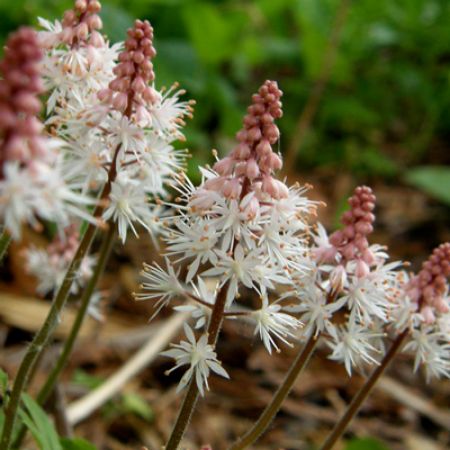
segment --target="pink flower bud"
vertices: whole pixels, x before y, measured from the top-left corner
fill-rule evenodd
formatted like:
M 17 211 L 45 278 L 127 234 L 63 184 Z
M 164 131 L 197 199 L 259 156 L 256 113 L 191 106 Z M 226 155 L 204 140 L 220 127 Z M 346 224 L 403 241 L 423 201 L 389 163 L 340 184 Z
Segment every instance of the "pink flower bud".
M 257 163 L 254 159 L 250 159 L 247 163 L 246 168 L 246 174 L 249 179 L 252 180 L 258 177 L 260 173 L 259 168 Z
M 232 199 L 236 199 L 239 197 L 241 190 L 241 185 L 239 179 L 235 178 L 231 178 L 233 179 L 227 181 L 224 186 L 223 193 L 226 197 Z
M 232 174 L 235 163 L 235 161 L 228 157 L 219 161 L 214 164 L 213 169 L 219 174 L 223 176 L 227 176 Z
M 124 112 L 126 109 L 128 105 L 128 95 L 125 93 L 119 93 L 114 96 L 112 104 L 115 109 Z
M 431 307 L 427 305 L 422 308 L 420 312 L 424 319 L 425 323 L 430 324 L 435 323 L 433 322 L 437 319 L 436 318 L 433 311 Z
M 356 263 L 355 273 L 356 277 L 360 278 L 364 278 L 365 277 L 370 273 L 370 269 L 366 262 L 361 259 L 358 259 Z
M 271 169 L 275 171 L 280 170 L 282 167 L 282 161 L 280 157 L 276 154 L 275 153 L 271 153 L 269 157 L 270 165 Z
M 240 143 L 234 150 L 236 158 L 239 159 L 244 160 L 249 158 L 251 152 L 250 148 L 247 144 L 243 143 Z
M 264 139 L 257 145 L 256 150 L 256 151 L 260 157 L 271 154 L 272 152 L 272 148 L 268 140 Z

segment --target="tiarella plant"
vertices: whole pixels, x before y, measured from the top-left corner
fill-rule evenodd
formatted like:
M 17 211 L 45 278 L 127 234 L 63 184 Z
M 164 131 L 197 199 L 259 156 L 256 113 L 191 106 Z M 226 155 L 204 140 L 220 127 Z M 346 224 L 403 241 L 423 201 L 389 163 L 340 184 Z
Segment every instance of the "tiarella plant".
M 276 339 L 287 341 L 302 324 L 298 319 L 282 310 L 277 288 L 295 287 L 293 275 L 308 272 L 307 246 L 310 229 L 308 222 L 318 206 L 304 196 L 306 189 L 296 185 L 290 188 L 283 182 L 275 178 L 274 173 L 282 167 L 281 157 L 271 148 L 278 140 L 280 133 L 274 121 L 282 116 L 280 99 L 282 94 L 275 81 L 266 81 L 253 97 L 241 131 L 237 135 L 237 144 L 229 155 L 217 161 L 212 168 L 202 168 L 203 181 L 199 187 L 194 187 L 185 176 L 180 178 L 178 188 L 181 194 L 177 207 L 182 212 L 166 222 L 167 228 L 164 234 L 168 255 L 176 259 L 173 264 L 166 258 L 167 270 L 157 265 L 145 267 L 143 290 L 135 296 L 141 300 L 159 297 L 158 307 L 164 306 L 174 297 L 184 297 L 193 301 L 192 305 L 177 307 L 192 312 L 197 328 L 204 328 L 204 334 L 197 341 L 191 329 L 186 325 L 185 330 L 189 342 L 184 341 L 164 354 L 175 358 L 178 367 L 186 364 L 190 366 L 180 382 L 180 387 L 189 386 L 180 414 L 166 448 L 170 450 L 178 447 L 191 415 L 199 392 L 203 395 L 210 369 L 223 376 L 228 376 L 217 360 L 214 350 L 223 319 L 246 315 L 254 319 L 255 329 L 269 352 L 274 348 L 278 349 Z M 254 311 L 241 308 L 236 303 L 244 289 L 253 291 L 260 299 L 260 308 Z M 185 260 L 190 262 L 185 279 L 180 279 L 180 271 L 172 266 Z
M 36 228 L 41 228 L 41 220 L 56 223 L 62 243 L 51 246 L 47 252 L 32 250 L 27 251 L 28 268 L 37 275 L 41 292 L 57 289 L 47 318 L 31 344 L 17 374 L 7 407 L 1 442 L 2 448 L 9 449 L 22 391 L 27 387 L 39 357 L 49 342 L 69 294 L 86 282 L 78 315 L 62 353 L 38 397 L 40 403 L 46 400 L 69 356 L 85 315 L 92 303 L 92 295 L 114 241 L 116 226 L 121 240 L 125 242 L 129 227 L 137 235 L 137 224 L 154 234 L 160 207 L 154 202 L 167 194 L 165 184 L 183 170 L 186 151 L 173 149 L 172 142 L 182 139 L 183 118 L 192 112 L 191 102 L 180 101 L 179 96 L 184 93 L 175 86 L 167 91 L 160 92 L 155 89 L 152 59 L 156 54 L 153 44 L 153 29 L 147 21 L 136 21 L 124 44 L 109 45 L 100 33 L 99 1 L 79 1 L 64 16 L 62 23 L 51 24 L 41 19 L 46 30 L 38 35 L 32 29 L 22 29 L 8 41 L 2 66 L 0 126 L 1 130 L 1 195 L 0 214 L 6 230 L 2 238 L 2 255 L 10 237 L 20 239 L 22 224 L 28 222 Z M 74 215 L 88 221 L 79 243 L 64 234 L 64 228 L 74 224 Z M 105 231 L 97 263 L 93 265 L 88 253 L 99 226 Z M 37 117 L 41 105 L 36 96 L 44 91 L 44 85 L 47 89 L 47 130 L 42 126 Z M 46 260 L 51 264 L 46 269 L 38 268 L 38 264 Z
M 8 38 L 0 71 L 0 219 L 4 230 L 0 242 L 0 260 L 12 239 L 21 240 L 23 226 L 57 230 L 47 248 L 30 247 L 24 251 L 26 270 L 37 278 L 37 294 L 54 296 L 48 315 L 27 349 L 6 402 L 0 449 L 18 448 L 26 430 L 16 426 L 21 404 L 30 406 L 30 396 L 24 395 L 39 360 L 51 339 L 69 296 L 79 297 L 77 316 L 45 383 L 38 390 L 35 407 L 46 402 L 70 356 L 87 312 L 97 316 L 95 290 L 117 236 L 124 244 L 131 233 L 138 238 L 143 229 L 162 242 L 164 261 L 144 265 L 142 286 L 135 299 L 155 301 L 155 317 L 167 305 L 190 316 L 190 322 L 183 325 L 186 338 L 161 354 L 176 361 L 170 372 L 185 369 L 177 388 L 187 392 L 165 449 L 178 449 L 199 397 L 209 391 L 209 377 L 214 374 L 229 378 L 216 347 L 224 320 L 247 320 L 269 353 L 300 340 L 302 344 L 285 378 L 254 425 L 230 447 L 235 450 L 251 446 L 270 424 L 319 344 L 329 351 L 329 358 L 343 364 L 350 377 L 357 370 L 367 379 L 321 448 L 331 450 L 396 354 L 401 351 L 414 357 L 414 371 L 423 366 L 427 377 L 450 377 L 450 309 L 447 284 L 450 273 L 450 243 L 439 245 L 417 275 L 407 273 L 400 262 L 390 262 L 386 248 L 369 242 L 374 224 L 375 195 L 368 186 L 357 187 L 349 200 L 349 210 L 342 215 L 342 227 L 328 236 L 323 225 L 315 220 L 319 203 L 306 198 L 308 187 L 290 186 L 275 176 L 283 166 L 281 154 L 273 150 L 281 137 L 275 121 L 282 117 L 281 91 L 275 81 L 266 81 L 253 96 L 231 153 L 221 159 L 215 151 L 216 164 L 201 168 L 202 182 L 195 187 L 184 172 L 187 151 L 176 149 L 176 141 L 184 141 L 184 119 L 191 116 L 193 102 L 180 100 L 184 92 L 176 85 L 159 91 L 155 83 L 153 29 L 149 22 L 136 20 L 124 43 L 111 45 L 101 33 L 100 4 L 97 0 L 77 0 L 59 23 L 39 19 L 44 31 L 22 28 Z M 96 257 L 89 253 L 97 233 L 102 237 Z M 46 94 L 45 118 L 40 119 L 40 94 Z

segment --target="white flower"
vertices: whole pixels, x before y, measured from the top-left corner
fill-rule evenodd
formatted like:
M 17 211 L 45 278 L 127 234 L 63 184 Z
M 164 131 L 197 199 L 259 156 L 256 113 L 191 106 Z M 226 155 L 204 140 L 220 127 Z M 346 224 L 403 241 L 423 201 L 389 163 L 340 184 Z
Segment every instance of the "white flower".
M 297 313 L 302 313 L 301 320 L 305 325 L 304 332 L 307 335 L 313 332 L 315 336 L 324 331 L 329 330 L 334 327 L 331 320 L 334 313 L 343 307 L 345 300 L 339 300 L 334 302 L 328 303 L 326 293 L 316 285 L 312 284 L 305 287 L 297 292 L 289 293 L 289 297 L 295 296 L 297 304 L 291 305 L 285 308 L 285 310 Z
M 253 312 L 252 315 L 256 321 L 256 326 L 254 334 L 259 333 L 260 337 L 269 353 L 272 353 L 272 346 L 278 351 L 280 351 L 272 336 L 273 335 L 288 345 L 292 345 L 285 338 L 294 336 L 293 331 L 301 326 L 301 322 L 291 315 L 281 312 L 282 306 L 276 303 L 270 304 L 269 305 L 267 297 L 263 297 L 261 309 Z
M 383 333 L 373 332 L 365 326 L 360 325 L 354 321 L 350 320 L 345 327 L 337 328 L 332 328 L 332 341 L 326 341 L 332 350 L 332 354 L 328 358 L 344 363 L 347 372 L 351 377 L 352 367 L 362 368 L 363 363 L 374 364 L 378 364 L 377 360 L 374 358 L 374 354 L 381 352 L 378 350 L 379 339 L 384 336 Z
M 0 217 L 8 231 L 15 240 L 20 240 L 22 224 L 26 222 L 36 224 L 34 204 L 34 197 L 36 193 L 36 187 L 33 183 L 33 180 L 28 171 L 21 170 L 18 163 L 7 163 L 3 165 L 4 177 L 0 182 Z
M 347 302 L 350 310 L 355 313 L 359 321 L 370 324 L 375 317 L 385 321 L 387 308 L 389 307 L 389 303 L 387 293 L 387 286 L 376 282 L 367 276 L 362 278 L 354 276 L 349 281 L 349 285 L 343 297 Z
M 229 256 L 223 252 L 218 251 L 219 260 L 217 266 L 204 272 L 203 275 L 208 277 L 215 276 L 220 276 L 222 286 L 229 280 L 229 284 L 227 293 L 226 304 L 230 305 L 238 293 L 240 283 L 249 288 L 255 288 L 258 292 L 258 288 L 255 284 L 255 278 L 254 267 L 262 262 L 255 253 L 251 252 L 245 255 L 243 247 L 239 243 L 234 252 L 234 257 Z
M 181 133 L 181 129 L 184 124 L 183 117 L 192 115 L 191 114 L 192 109 L 189 101 L 180 101 L 179 97 L 186 92 L 183 90 L 176 90 L 178 85 L 174 83 L 166 92 L 162 92 L 155 91 L 159 100 L 149 108 L 149 117 L 151 124 L 158 135 L 168 135 L 172 137 L 172 139 L 183 139 L 183 134 Z
M 137 238 L 139 236 L 133 222 L 138 222 L 152 234 L 152 226 L 155 219 L 155 212 L 153 207 L 149 202 L 147 195 L 138 182 L 136 183 L 121 174 L 113 181 L 111 192 L 109 197 L 110 203 L 103 214 L 103 219 L 107 220 L 111 219 L 118 224 L 119 235 L 123 243 L 125 243 L 128 229 L 129 227 Z
M 85 206 L 94 204 L 93 200 L 79 193 L 76 185 L 66 183 L 61 173 L 61 164 L 62 160 L 58 158 L 50 165 L 40 162 L 34 162 L 32 166 L 21 168 L 17 162 L 6 163 L 3 168 L 4 177 L 0 182 L 0 217 L 13 238 L 17 240 L 21 235 L 22 224 L 28 223 L 34 226 L 38 224 L 36 217 L 55 222 L 60 226 L 65 227 L 70 223 L 71 216 L 77 216 L 92 223 L 97 224 L 96 220 L 86 211 Z M 50 140 L 47 144 L 51 147 L 55 143 Z
M 155 305 L 156 310 L 153 316 L 154 316 L 159 312 L 161 308 L 167 305 L 172 298 L 179 296 L 185 296 L 187 291 L 185 286 L 180 283 L 179 278 L 180 269 L 176 272 L 167 258 L 164 259 L 168 270 L 164 270 L 158 263 L 154 262 L 153 265 L 144 264 L 144 269 L 141 273 L 141 276 L 146 280 L 141 285 L 141 292 L 134 295 L 137 300 L 149 300 L 157 298 L 158 300 Z
M 120 146 L 120 159 L 126 161 L 129 155 L 139 161 L 146 148 L 146 143 L 144 130 L 135 124 L 128 118 L 117 113 L 113 116 L 109 117 L 107 123 L 103 124 L 109 131 L 108 138 L 112 148 Z
M 174 223 L 178 229 L 171 232 L 168 249 L 169 255 L 180 255 L 178 262 L 187 258 L 195 258 L 190 264 L 188 273 L 186 278 L 186 282 L 190 282 L 198 271 L 200 265 L 210 261 L 215 266 L 218 262 L 218 258 L 215 250 L 218 239 L 217 231 L 213 225 L 204 220 L 200 219 L 188 225 L 186 219 L 182 217 Z
M 415 354 L 414 367 L 414 371 L 417 371 L 420 365 L 424 366 L 427 380 L 429 380 L 433 377 L 437 378 L 442 377 L 450 378 L 450 345 L 448 335 L 438 331 L 434 331 L 432 327 L 424 327 L 417 330 L 413 330 L 410 337 L 410 340 L 403 349 L 404 352 L 409 352 Z
M 183 305 L 174 307 L 175 310 L 185 312 L 189 312 L 196 321 L 194 328 L 197 329 L 201 328 L 206 325 L 206 319 L 210 316 L 211 310 L 208 306 L 198 303 L 193 304 Z M 211 291 L 201 277 L 197 277 L 197 285 L 192 283 L 194 290 L 194 295 L 199 299 L 212 307 L 215 303 L 218 287 L 216 284 Z
M 184 330 L 188 341 L 181 341 L 180 344 L 170 344 L 174 348 L 160 354 L 175 359 L 176 365 L 167 373 L 169 373 L 185 365 L 190 366 L 181 379 L 176 391 L 178 392 L 183 389 L 194 378 L 200 393 L 204 397 L 204 387 L 209 390 L 208 379 L 211 370 L 224 378 L 230 378 L 217 359 L 213 346 L 209 345 L 207 335 L 203 334 L 197 342 L 195 336 L 191 328 L 186 324 L 184 324 Z
M 37 278 L 38 284 L 36 290 L 38 294 L 44 295 L 57 290 L 63 281 L 69 266 L 70 261 L 61 257 L 55 257 L 55 255 L 50 255 L 46 250 L 33 247 L 26 249 L 25 255 L 27 272 Z M 83 260 L 81 265 L 74 277 L 70 290 L 70 294 L 77 294 L 82 286 L 89 280 L 92 274 L 92 269 L 95 262 L 95 258 L 91 256 L 87 256 Z
M 220 231 L 222 240 L 220 248 L 225 252 L 231 251 L 236 240 L 244 243 L 248 248 L 252 248 L 256 247 L 252 239 L 253 235 L 245 213 L 240 208 L 239 203 L 235 200 L 230 201 L 220 197 L 216 198 L 216 194 L 211 197 L 215 200 L 215 204 L 211 212 L 212 217 L 214 217 L 213 223 L 215 228 Z

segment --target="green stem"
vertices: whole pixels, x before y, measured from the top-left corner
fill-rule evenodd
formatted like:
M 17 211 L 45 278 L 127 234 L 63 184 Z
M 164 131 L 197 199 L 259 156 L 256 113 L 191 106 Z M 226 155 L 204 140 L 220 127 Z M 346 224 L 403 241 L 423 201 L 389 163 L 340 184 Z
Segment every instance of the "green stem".
M 5 419 L 0 442 L 0 450 L 10 450 L 12 436 L 22 393 L 27 386 L 33 369 L 37 360 L 48 344 L 59 321 L 61 313 L 67 300 L 73 282 L 84 258 L 88 253 L 95 236 L 98 227 L 90 222 L 85 232 L 75 255 L 67 271 L 64 279 L 57 293 L 53 300 L 52 305 L 46 318 L 41 328 L 34 337 L 22 361 L 17 373 L 9 401 L 5 410 Z M 110 193 L 112 184 L 117 174 L 116 163 L 120 148 L 119 144 L 116 149 L 108 175 L 108 181 L 104 187 L 100 196 L 100 202 L 93 214 L 94 217 L 101 217 L 104 209 L 104 204 Z
M 378 380 L 387 368 L 401 347 L 408 332 L 408 330 L 406 330 L 395 339 L 386 355 L 384 357 L 380 364 L 361 388 L 357 394 L 352 400 L 346 411 L 339 421 L 338 421 L 322 446 L 320 450 L 331 450 L 338 440 L 343 434 L 351 421 L 357 414 L 361 406 L 368 396 Z
M 99 279 L 103 273 L 112 248 L 116 229 L 113 223 L 110 223 L 108 231 L 104 236 L 100 249 L 97 264 L 88 284 L 85 288 L 77 314 L 69 335 L 64 345 L 62 352 L 58 358 L 55 365 L 49 375 L 46 382 L 39 392 L 37 400 L 40 405 L 44 404 L 54 387 L 72 352 L 76 340 L 87 313 L 91 298 Z
M 3 231 L 0 237 L 0 264 L 2 261 L 6 254 L 9 247 L 9 245 L 11 241 L 11 237 L 9 233 L 5 230 L 6 231 Z
M 289 370 L 283 382 L 278 389 L 271 401 L 267 406 L 257 421 L 249 431 L 230 447 L 230 450 L 241 450 L 253 444 L 266 430 L 278 412 L 282 404 L 288 395 L 297 378 L 303 369 L 307 364 L 316 346 L 320 336 L 311 335 L 302 350 L 296 357 Z
M 61 373 L 65 367 L 73 349 L 75 342 L 84 320 L 90 303 L 91 298 L 100 277 L 104 271 L 110 253 L 114 242 L 115 230 L 114 224 L 110 223 L 107 233 L 103 236 L 103 240 L 100 248 L 96 267 L 88 283 L 83 292 L 79 309 L 76 317 L 62 351 L 48 377 L 46 382 L 39 392 L 37 397 L 37 401 L 40 405 L 44 405 L 52 392 Z M 13 443 L 12 448 L 19 448 L 26 433 L 26 428 L 23 424 Z
M 96 229 L 96 225 L 90 224 L 85 233 L 75 256 L 69 267 L 63 282 L 53 302 L 47 317 L 42 327 L 35 336 L 28 349 L 17 373 L 10 398 L 5 411 L 5 419 L 2 437 L 0 443 L 1 450 L 9 450 L 10 446 L 13 429 L 15 422 L 22 392 L 27 386 L 31 370 L 35 362 L 48 343 L 59 321 L 60 315 L 64 307 L 74 279 L 84 257 L 88 251 L 95 235 Z
M 164 450 L 177 450 L 179 445 L 188 425 L 198 399 L 199 391 L 194 377 L 191 381 L 175 424 L 167 444 Z M 214 347 L 215 347 L 224 317 L 224 312 L 228 287 L 228 283 L 226 283 L 219 292 L 213 309 L 207 331 L 208 335 L 208 343 Z

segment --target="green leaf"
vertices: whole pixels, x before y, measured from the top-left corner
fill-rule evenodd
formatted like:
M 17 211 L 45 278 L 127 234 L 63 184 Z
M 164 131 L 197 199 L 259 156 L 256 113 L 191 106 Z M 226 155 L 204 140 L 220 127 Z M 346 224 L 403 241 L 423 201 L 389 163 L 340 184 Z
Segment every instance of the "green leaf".
M 153 411 L 148 403 L 137 394 L 133 393 L 126 393 L 122 395 L 122 406 L 125 412 L 130 412 L 142 418 L 147 421 L 153 420 L 154 415 Z
M 63 450 L 59 442 L 59 438 L 53 424 L 50 420 L 47 415 L 42 409 L 28 394 L 24 393 L 22 396 L 22 400 L 26 410 L 19 410 L 19 415 L 32 434 L 38 445 L 41 450 Z
M 8 376 L 1 368 L 0 370 L 0 393 L 3 397 L 6 392 L 8 387 Z
M 450 206 L 450 168 L 442 166 L 426 166 L 422 167 L 417 167 L 408 171 L 406 174 L 405 178 L 407 182 L 422 190 L 428 194 L 445 203 Z
M 88 389 L 92 390 L 96 388 L 102 384 L 104 380 L 102 377 L 94 376 L 89 374 L 81 369 L 77 369 L 74 373 L 73 378 L 73 383 L 80 385 Z
M 362 438 L 360 439 L 356 439 L 349 442 L 345 448 L 345 450 L 390 450 L 385 445 L 377 440 L 370 438 Z
M 82 439 L 78 438 L 74 439 L 62 438 L 60 440 L 63 450 L 97 450 L 95 446 L 92 444 Z
M 238 14 L 232 14 L 228 11 L 224 12 L 218 7 L 211 4 L 200 2 L 195 2 L 186 6 L 183 11 L 183 18 L 190 38 L 195 48 L 200 59 L 205 63 L 215 65 L 224 61 L 228 58 L 235 55 L 238 52 L 237 45 L 241 42 L 235 38 L 242 32 L 242 28 L 245 27 L 245 16 Z

